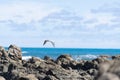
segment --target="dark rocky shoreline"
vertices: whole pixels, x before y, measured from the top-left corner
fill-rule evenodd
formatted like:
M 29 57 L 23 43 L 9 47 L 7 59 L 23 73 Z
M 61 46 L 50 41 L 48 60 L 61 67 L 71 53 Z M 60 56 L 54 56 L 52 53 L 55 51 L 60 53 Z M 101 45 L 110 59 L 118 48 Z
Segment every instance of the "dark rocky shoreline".
M 0 48 L 0 80 L 120 80 L 120 56 L 110 56 L 112 57 L 105 56 L 101 56 L 95 59 L 87 61 L 88 60 L 83 60 L 77 61 L 73 60 L 70 55 L 64 54 L 66 55 L 61 55 L 55 60 L 54 60 L 47 56 L 44 57 L 44 59 L 40 59 L 33 57 L 28 60 L 22 60 L 22 56 L 21 49 L 15 45 L 10 45 L 8 49 L 9 50 L 5 50 L 1 45 Z

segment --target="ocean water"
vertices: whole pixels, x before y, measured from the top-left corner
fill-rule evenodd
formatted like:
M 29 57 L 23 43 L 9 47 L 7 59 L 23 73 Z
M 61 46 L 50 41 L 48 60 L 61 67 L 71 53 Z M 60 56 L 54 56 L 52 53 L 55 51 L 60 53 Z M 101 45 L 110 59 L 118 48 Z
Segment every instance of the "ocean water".
M 22 48 L 22 54 L 23 52 L 22 56 L 23 54 L 23 59 L 27 59 L 32 57 L 32 56 L 40 58 L 42 58 L 43 60 L 44 56 L 48 56 L 54 59 L 55 59 L 62 54 L 67 54 L 71 55 L 73 59 L 78 60 L 82 60 L 80 59 L 87 60 L 96 58 L 101 55 L 111 55 L 109 56 L 115 55 L 119 55 L 120 53 L 120 49 L 90 49 L 84 48 L 86 49 L 82 48 Z

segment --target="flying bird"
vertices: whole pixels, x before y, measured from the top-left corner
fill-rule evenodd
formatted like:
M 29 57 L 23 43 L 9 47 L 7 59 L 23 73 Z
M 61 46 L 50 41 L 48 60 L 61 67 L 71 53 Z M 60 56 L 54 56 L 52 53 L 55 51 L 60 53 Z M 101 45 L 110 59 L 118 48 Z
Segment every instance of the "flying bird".
M 55 43 L 54 42 L 49 40 L 45 40 L 43 44 L 43 46 L 48 42 L 50 42 L 51 43 L 53 47 L 55 47 Z

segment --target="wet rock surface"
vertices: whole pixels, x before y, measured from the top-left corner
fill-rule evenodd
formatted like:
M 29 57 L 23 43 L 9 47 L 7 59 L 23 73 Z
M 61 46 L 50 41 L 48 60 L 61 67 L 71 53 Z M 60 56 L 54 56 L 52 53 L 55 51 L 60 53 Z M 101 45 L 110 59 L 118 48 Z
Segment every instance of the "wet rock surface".
M 90 61 L 83 60 L 77 61 L 73 60 L 71 56 L 66 54 L 62 55 L 61 55 L 55 60 L 54 60 L 48 56 L 45 56 L 44 59 L 40 59 L 40 58 L 33 57 L 28 60 L 22 60 L 22 56 L 21 49 L 15 45 L 10 45 L 7 52 L 1 45 L 0 48 L 0 80 L 120 80 L 120 56 L 111 56 L 111 60 L 110 57 L 102 56 L 99 57 L 93 60 L 88 60 Z

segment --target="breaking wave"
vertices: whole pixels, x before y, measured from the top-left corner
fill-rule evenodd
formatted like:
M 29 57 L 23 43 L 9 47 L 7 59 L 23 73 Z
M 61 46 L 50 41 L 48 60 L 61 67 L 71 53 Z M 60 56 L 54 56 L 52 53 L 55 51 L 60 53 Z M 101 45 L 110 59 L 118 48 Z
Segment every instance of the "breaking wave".
M 27 60 L 33 57 L 31 56 L 23 56 L 22 58 L 23 60 Z
M 77 55 L 73 56 L 73 59 L 78 60 L 76 61 L 81 60 L 91 60 L 96 58 L 100 55 L 98 55 L 87 54 L 85 55 Z
M 82 60 L 91 60 L 96 58 L 100 56 L 98 55 L 87 54 L 85 55 L 72 55 L 72 58 L 77 61 Z M 31 56 L 23 56 L 22 58 L 23 60 L 27 60 L 33 57 Z M 56 60 L 58 56 L 52 56 L 51 58 Z M 36 56 L 36 58 L 42 59 L 44 59 L 39 56 Z
M 25 53 L 29 53 L 26 51 L 22 51 L 23 55 Z

